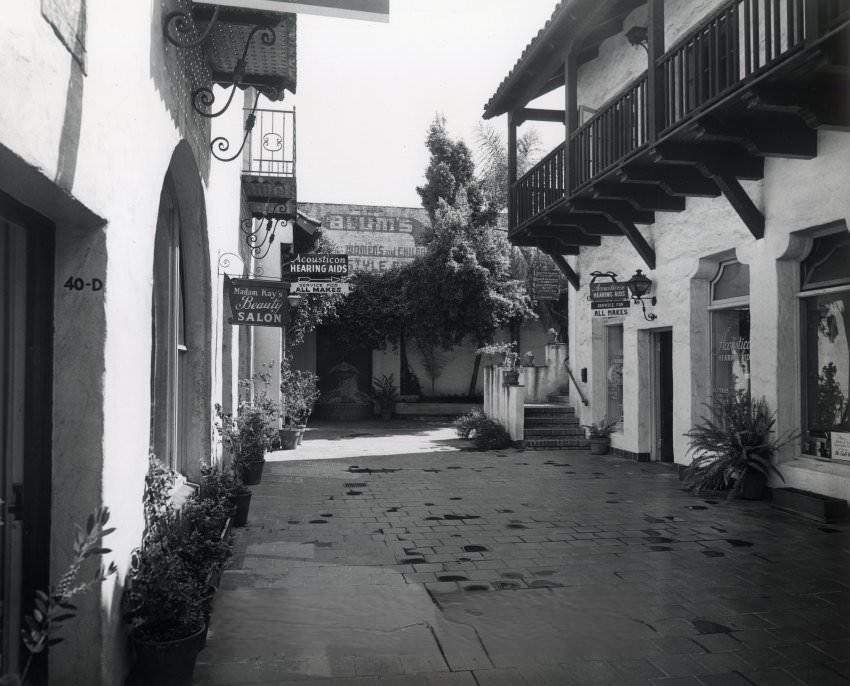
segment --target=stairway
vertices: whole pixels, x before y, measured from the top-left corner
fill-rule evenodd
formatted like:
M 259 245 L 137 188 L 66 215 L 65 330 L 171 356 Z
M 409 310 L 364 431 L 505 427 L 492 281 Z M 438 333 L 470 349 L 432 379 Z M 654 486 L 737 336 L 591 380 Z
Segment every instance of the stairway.
M 574 409 L 569 404 L 568 387 L 561 387 L 558 394 L 549 394 L 547 403 L 526 403 L 524 409 L 524 448 L 529 449 L 589 449 L 589 444 L 584 430 L 580 425 Z

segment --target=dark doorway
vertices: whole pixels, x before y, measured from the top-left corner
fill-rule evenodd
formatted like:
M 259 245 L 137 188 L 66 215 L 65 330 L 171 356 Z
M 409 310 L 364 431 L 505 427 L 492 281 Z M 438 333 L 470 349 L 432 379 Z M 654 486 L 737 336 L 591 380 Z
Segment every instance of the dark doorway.
M 671 331 L 663 331 L 655 333 L 656 373 L 655 383 L 656 393 L 655 403 L 656 459 L 662 462 L 672 463 L 674 459 L 673 442 L 673 357 L 672 353 L 673 343 Z
M 0 673 L 19 672 L 21 656 L 20 628 L 22 615 L 31 612 L 35 589 L 48 587 L 49 580 L 50 491 L 52 451 L 52 378 L 54 225 L 0 191 L 0 491 L 3 525 L 0 532 Z M 43 659 L 31 669 L 30 682 L 42 683 Z
M 345 350 L 341 348 L 333 335 L 325 327 L 318 327 L 316 334 L 316 372 L 319 377 L 318 387 L 321 394 L 315 412 L 317 417 L 323 419 L 364 419 L 372 416 L 372 401 L 370 396 L 372 379 L 372 353 L 371 349 Z

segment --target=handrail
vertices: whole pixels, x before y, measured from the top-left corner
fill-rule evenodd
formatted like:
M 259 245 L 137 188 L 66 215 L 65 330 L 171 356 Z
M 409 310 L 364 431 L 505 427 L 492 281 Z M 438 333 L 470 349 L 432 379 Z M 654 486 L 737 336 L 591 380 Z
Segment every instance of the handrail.
M 564 360 L 563 364 L 569 376 L 569 377 L 576 389 L 584 406 L 588 406 L 589 402 L 581 389 L 578 384 L 569 365 L 568 360 Z

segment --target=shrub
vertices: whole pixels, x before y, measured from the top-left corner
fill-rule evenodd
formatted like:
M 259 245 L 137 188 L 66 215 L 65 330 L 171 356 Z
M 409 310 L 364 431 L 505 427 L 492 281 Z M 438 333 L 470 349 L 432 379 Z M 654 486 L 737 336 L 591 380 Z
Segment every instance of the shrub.
M 483 451 L 510 447 L 512 443 L 510 436 L 505 428 L 499 423 L 487 417 L 480 408 L 475 408 L 469 413 L 458 418 L 455 422 L 456 431 L 461 438 L 473 440 L 476 449 Z

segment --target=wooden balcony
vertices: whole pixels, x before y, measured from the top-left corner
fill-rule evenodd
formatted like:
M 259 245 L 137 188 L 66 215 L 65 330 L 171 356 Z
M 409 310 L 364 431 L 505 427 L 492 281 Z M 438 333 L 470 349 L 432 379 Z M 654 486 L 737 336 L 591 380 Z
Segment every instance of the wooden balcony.
M 648 265 L 654 269 L 654 253 L 634 225 L 652 223 L 656 211 L 683 211 L 686 196 L 726 196 L 756 238 L 763 236 L 764 218 L 740 186 L 739 179 L 762 179 L 764 156 L 811 158 L 817 155 L 817 128 L 824 127 L 850 130 L 850 58 L 848 54 L 850 0 L 731 0 L 694 28 L 656 61 L 652 81 L 645 72 L 602 107 L 594 117 L 577 128 L 566 140 L 512 185 L 510 196 L 510 236 L 518 245 L 537 245 L 552 253 L 575 254 L 579 245 L 593 245 L 597 235 L 627 235 Z
M 277 216 L 281 218 L 295 219 L 296 213 L 296 155 L 295 110 L 256 109 L 254 113 L 255 122 L 248 135 L 242 156 L 242 185 L 249 211 L 254 216 Z M 246 119 L 252 113 L 248 108 L 245 112 Z

